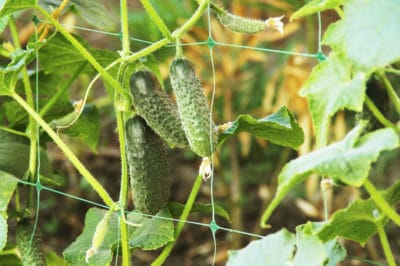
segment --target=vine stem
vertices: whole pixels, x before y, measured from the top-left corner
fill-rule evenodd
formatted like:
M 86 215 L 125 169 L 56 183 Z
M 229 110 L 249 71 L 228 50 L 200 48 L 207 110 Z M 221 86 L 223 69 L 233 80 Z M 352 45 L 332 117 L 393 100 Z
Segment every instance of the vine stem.
M 209 0 L 202 0 L 199 5 L 197 9 L 193 15 L 178 29 L 172 33 L 172 39 L 179 39 L 183 33 L 184 33 L 190 29 L 200 18 L 203 14 L 203 12 L 207 9 Z M 170 41 L 168 38 L 164 38 L 143 49 L 127 57 L 126 59 L 128 62 L 132 62 L 153 52 L 170 43 Z
M 128 13 L 127 0 L 120 0 L 120 4 L 121 22 L 122 42 L 122 57 L 126 57 L 130 52 L 129 30 L 128 17 Z
M 384 73 L 379 73 L 378 75 L 381 80 L 383 81 L 384 85 L 389 97 L 395 108 L 398 114 L 400 114 L 400 99 L 392 85 L 387 77 Z
M 18 93 L 13 92 L 10 96 L 22 107 L 26 110 L 29 115 L 33 117 L 38 124 L 42 127 L 58 146 L 64 153 L 67 157 L 80 173 L 99 195 L 106 205 L 110 207 L 110 208 L 114 208 L 114 202 L 110 196 L 104 188 L 96 179 L 86 168 L 80 161 L 72 151 L 58 135 L 54 131 L 42 118 L 22 97 L 17 94 Z
M 140 0 L 143 6 L 146 10 L 150 17 L 157 26 L 158 28 L 161 32 L 169 41 L 173 41 L 173 38 L 170 31 L 166 25 L 163 20 L 158 14 L 149 0 Z
M 365 103 L 370 111 L 372 112 L 375 117 L 380 123 L 386 127 L 388 127 L 392 128 L 397 132 L 399 132 L 399 129 L 390 121 L 383 115 L 373 102 L 367 95 L 365 98 Z
M 400 226 L 400 217 L 396 212 L 378 192 L 373 184 L 367 179 L 366 179 L 363 185 L 367 191 L 371 196 L 372 199 L 381 210 L 383 212 L 395 223 Z
M 203 179 L 201 175 L 198 175 L 194 183 L 191 191 L 188 198 L 182 213 L 179 219 L 180 221 L 177 223 L 176 228 L 174 233 L 174 237 L 175 241 L 168 243 L 164 248 L 160 255 L 153 261 L 151 265 L 154 266 L 162 265 L 163 264 L 170 253 L 178 238 L 183 228 L 192 208 L 196 198 L 201 186 Z
M 120 147 L 121 169 L 121 183 L 119 199 L 119 203 L 121 207 L 121 211 L 120 215 L 125 215 L 124 211 L 127 203 L 128 197 L 128 165 L 126 156 L 125 141 L 124 114 L 120 107 L 119 99 L 119 95 L 117 91 L 115 91 L 114 104 L 116 112 L 117 129 Z M 129 243 L 128 230 L 125 217 L 124 216 L 120 224 L 120 229 L 122 252 L 122 265 L 127 266 L 131 265 L 130 260 L 130 254 Z M 117 78 L 122 84 L 124 79 L 125 65 L 121 64 L 119 69 Z M 121 75 L 121 69 L 123 69 L 122 73 Z M 123 103 L 124 107 L 126 105 Z
M 29 180 L 35 183 L 35 178 L 37 170 L 37 163 L 38 157 L 37 146 L 37 139 L 38 139 L 35 120 L 31 117 L 29 117 L 29 123 L 26 129 L 27 134 L 30 140 L 29 163 L 28 169 L 29 175 Z M 22 79 L 24 87 L 24 91 L 26 96 L 26 101 L 28 105 L 34 108 L 34 99 L 27 69 L 25 64 L 22 69 Z M 20 45 L 17 27 L 13 15 L 9 15 L 9 27 L 14 44 L 17 49 L 21 49 L 21 45 Z M 33 188 L 29 188 L 29 195 L 27 199 L 27 208 L 31 208 L 33 203 Z
M 389 266 L 396 266 L 396 263 L 392 252 L 390 246 L 384 227 L 382 223 L 381 219 L 378 219 L 376 223 L 376 226 L 383 251 L 387 260 Z
M 35 9 L 39 11 L 47 20 L 51 22 L 54 26 L 83 56 L 102 76 L 105 81 L 106 81 L 121 94 L 125 94 L 124 90 L 116 80 L 108 73 L 92 55 L 88 52 L 86 48 L 81 45 L 69 32 L 65 30 L 61 24 L 55 19 L 44 9 L 40 6 L 36 4 Z

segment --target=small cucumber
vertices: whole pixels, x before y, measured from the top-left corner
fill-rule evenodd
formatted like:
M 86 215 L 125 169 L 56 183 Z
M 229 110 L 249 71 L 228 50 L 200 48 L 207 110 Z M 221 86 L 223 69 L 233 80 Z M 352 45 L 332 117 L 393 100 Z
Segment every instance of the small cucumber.
M 177 58 L 172 63 L 170 67 L 170 78 L 172 87 L 175 94 L 179 112 L 185 132 L 191 148 L 196 154 L 203 157 L 207 157 L 212 155 L 216 147 L 217 137 L 214 123 L 212 122 L 210 131 L 210 110 L 200 82 L 195 72 L 193 65 L 186 58 Z M 211 150 L 211 138 L 213 143 L 213 150 Z
M 152 72 L 144 70 L 140 70 L 132 74 L 130 81 L 130 87 L 133 104 L 138 114 L 144 118 L 149 126 L 172 147 L 176 147 L 184 149 L 189 149 L 189 145 L 178 114 L 177 108 L 173 103 L 164 90 L 161 89 L 160 85 L 155 76 Z
M 137 210 L 147 214 L 156 214 L 167 203 L 170 196 L 170 187 L 168 165 L 165 145 L 158 135 L 151 129 L 141 117 L 136 116 L 127 120 L 125 126 L 126 152 L 129 168 L 131 186 L 131 190 L 134 198 L 134 204 Z
M 30 242 L 32 234 L 34 227 L 29 219 L 22 219 L 17 223 L 16 240 L 17 245 L 21 255 L 22 266 L 39 266 L 46 265 L 45 257 L 43 252 L 41 239 L 39 231 L 35 232 L 32 242 Z
M 254 34 L 262 31 L 266 29 L 267 28 L 267 24 L 263 20 L 259 20 L 247 18 L 235 15 L 230 13 L 226 11 L 222 12 L 224 13 L 218 14 L 217 13 L 217 17 L 222 25 L 223 25 L 227 28 L 233 31 L 241 33 Z

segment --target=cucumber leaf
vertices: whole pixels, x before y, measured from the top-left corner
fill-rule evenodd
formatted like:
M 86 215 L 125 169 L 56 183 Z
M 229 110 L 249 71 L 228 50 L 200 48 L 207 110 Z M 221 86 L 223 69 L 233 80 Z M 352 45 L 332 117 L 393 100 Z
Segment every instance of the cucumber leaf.
M 314 235 L 305 227 L 300 226 L 296 228 L 296 235 L 291 233 L 284 228 L 279 231 L 262 238 L 262 239 L 253 241 L 244 248 L 236 251 L 229 251 L 228 266 L 255 265 L 335 265 L 345 257 L 346 253 L 337 241 L 333 240 L 325 243 L 318 238 L 318 236 Z
M 313 69 L 311 74 L 303 85 L 299 95 L 308 97 L 308 102 L 317 138 L 317 146 L 321 147 L 326 145 L 329 126 L 331 117 L 339 110 L 347 109 L 360 112 L 362 109 L 365 95 L 366 85 L 366 81 L 368 80 L 369 74 L 359 70 L 347 59 L 343 53 L 338 54 L 332 53 L 327 60 L 322 62 Z
M 94 151 L 96 151 L 99 139 L 100 132 L 100 116 L 97 108 L 93 105 L 86 105 L 79 119 L 75 121 L 72 126 L 65 129 L 61 128 L 68 125 L 76 118 L 77 114 L 76 112 L 72 112 L 66 115 L 61 118 L 51 121 L 50 124 L 53 127 L 61 127 L 59 132 L 81 139 L 85 143 Z
M 324 36 L 324 44 L 327 44 L 340 50 L 344 50 L 349 59 L 359 67 L 366 69 L 382 68 L 389 64 L 396 62 L 400 60 L 400 50 L 393 47 L 400 47 L 400 16 L 398 16 L 400 9 L 398 0 L 367 1 L 363 0 L 350 0 L 344 2 L 344 14 L 343 19 L 331 25 L 329 29 L 329 33 L 327 37 Z
M 370 237 L 377 233 L 377 224 L 380 218 L 378 208 L 374 201 L 371 198 L 366 200 L 356 200 L 346 208 L 335 212 L 328 223 L 322 224 L 316 232 L 321 239 L 325 241 L 332 239 L 339 236 L 355 241 L 364 246 Z M 380 192 L 383 198 L 392 206 L 393 206 L 400 201 L 400 182 L 398 182 L 386 190 L 381 192 Z M 385 223 L 389 220 L 386 218 L 383 221 Z
M 86 251 L 92 247 L 92 239 L 97 225 L 103 218 L 108 211 L 95 208 L 90 208 L 86 214 L 85 221 L 85 226 L 81 235 L 69 246 L 64 250 L 63 255 L 66 261 L 71 265 L 86 265 Z M 89 259 L 90 265 L 110 265 L 113 256 L 112 247 L 118 240 L 118 218 L 115 214 L 110 217 L 108 224 L 108 229 L 102 244 L 98 249 L 98 252 Z
M 320 149 L 314 151 L 289 162 L 283 169 L 278 177 L 278 187 L 274 198 L 263 214 L 261 222 L 263 226 L 269 217 L 288 192 L 296 185 L 304 180 L 312 173 L 317 173 L 323 176 L 327 176 L 339 182 L 358 187 L 362 185 L 368 176 L 372 163 L 376 161 L 382 151 L 396 149 L 399 145 L 399 140 L 397 134 L 393 129 L 389 128 L 380 129 L 360 137 L 366 123 L 363 123 L 349 132 L 343 140 Z
M 281 107 L 277 112 L 263 118 L 257 120 L 250 115 L 241 115 L 232 123 L 228 129 L 219 134 L 218 145 L 220 145 L 232 136 L 240 132 L 248 132 L 254 135 L 265 139 L 275 144 L 286 146 L 296 149 L 304 142 L 304 135 L 303 131 L 293 116 L 286 107 Z
M 0 17 L 6 16 L 11 14 L 17 11 L 24 9 L 31 8 L 35 6 L 35 0 L 4 0 L 0 2 Z
M 174 225 L 171 214 L 168 209 L 169 208 L 164 208 L 155 216 L 151 218 L 144 218 L 141 223 L 142 225 L 141 227 L 131 228 L 134 229 L 129 238 L 130 240 L 130 247 L 135 248 L 137 247 L 143 250 L 154 250 L 163 246 L 170 242 L 174 241 Z M 134 218 L 138 214 L 132 213 L 128 217 Z
M 1 190 L 0 197 L 0 252 L 5 247 L 7 240 L 8 225 L 7 222 L 7 207 L 13 194 L 18 182 L 18 179 L 11 175 L 2 171 L 0 171 L 0 192 Z

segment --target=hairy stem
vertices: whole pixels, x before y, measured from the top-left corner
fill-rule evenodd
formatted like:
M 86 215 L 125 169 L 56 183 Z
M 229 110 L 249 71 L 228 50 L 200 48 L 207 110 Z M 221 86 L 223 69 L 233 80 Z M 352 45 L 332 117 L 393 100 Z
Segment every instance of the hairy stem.
M 389 97 L 397 112 L 400 116 L 400 99 L 392 85 L 384 72 L 378 74 L 379 78 L 383 81 L 384 85 Z
M 203 180 L 201 175 L 198 175 L 193 186 L 189 196 L 184 207 L 184 209 L 179 219 L 180 221 L 177 223 L 176 228 L 174 233 L 174 237 L 175 241 L 171 242 L 165 246 L 163 250 L 159 256 L 153 261 L 151 265 L 154 266 L 162 265 L 163 264 L 170 253 L 178 238 L 183 228 L 194 203 L 201 186 Z
M 121 0 L 120 3 L 121 23 L 122 43 L 122 57 L 126 57 L 130 52 L 129 30 L 128 23 L 128 13 L 127 0 Z
M 114 208 L 114 202 L 108 193 L 100 183 L 96 179 L 86 168 L 80 161 L 72 151 L 56 133 L 28 103 L 20 96 L 14 92 L 10 96 L 24 108 L 27 112 L 47 133 L 64 153 L 67 157 L 80 173 L 99 195 L 106 205 L 110 207 L 110 208 Z
M 391 250 L 387 236 L 382 223 L 380 219 L 379 218 L 376 224 L 376 225 L 379 237 L 382 247 L 383 250 L 389 266 L 395 266 L 396 264 L 393 254 Z
M 393 208 L 389 204 L 381 195 L 376 189 L 374 185 L 367 179 L 366 180 L 363 185 L 367 191 L 370 195 L 372 199 L 375 203 L 381 210 L 384 214 L 385 214 L 395 223 L 400 226 L 400 217 Z
M 399 132 L 399 129 L 390 121 L 383 115 L 373 102 L 368 96 L 366 96 L 365 101 L 365 103 L 370 111 L 372 112 L 375 117 L 380 123 L 386 127 L 388 127 L 392 128 L 398 132 Z
M 158 28 L 161 32 L 169 41 L 173 41 L 173 37 L 172 37 L 171 33 L 161 17 L 159 15 L 149 0 L 140 0 L 140 1 L 152 20 L 156 24 Z
M 180 38 L 182 34 L 183 34 L 191 28 L 201 17 L 208 6 L 208 1 L 210 0 L 202 0 L 194 14 L 178 29 L 172 33 L 172 39 Z M 170 41 L 168 38 L 164 38 L 143 49 L 127 57 L 126 59 L 128 62 L 132 62 L 153 52 L 170 43 Z

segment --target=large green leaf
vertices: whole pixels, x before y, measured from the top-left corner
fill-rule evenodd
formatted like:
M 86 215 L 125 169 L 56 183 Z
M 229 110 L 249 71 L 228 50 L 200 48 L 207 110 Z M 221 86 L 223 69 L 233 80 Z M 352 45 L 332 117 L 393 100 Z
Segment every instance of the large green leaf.
M 298 10 L 291 16 L 290 20 L 293 20 L 301 17 L 310 15 L 319 12 L 324 11 L 329 9 L 333 9 L 340 6 L 343 2 L 346 2 L 343 0 L 313 0 L 308 2 L 308 3 Z
M 35 0 L 2 0 L 0 3 L 0 17 L 2 17 L 13 13 L 19 10 L 35 7 Z
M 18 179 L 11 175 L 2 171 L 0 171 L 0 181 L 1 179 L 0 186 L 0 252 L 4 247 L 7 241 L 7 233 L 8 229 L 7 222 L 7 207 L 15 189 L 17 185 L 18 181 Z
M 332 53 L 327 60 L 322 62 L 314 68 L 312 72 L 302 87 L 300 95 L 308 97 L 309 107 L 312 117 L 317 139 L 317 144 L 319 147 L 327 145 L 327 136 L 331 117 L 339 110 L 347 109 L 355 111 L 362 111 L 366 88 L 365 84 L 368 79 L 369 74 L 360 71 L 345 57 L 343 53 L 338 54 Z
M 248 132 L 262 138 L 266 139 L 275 144 L 296 148 L 304 142 L 304 133 L 293 116 L 286 107 L 281 107 L 277 112 L 258 120 L 249 115 L 241 115 L 233 122 L 231 126 L 220 134 L 219 135 L 218 144 L 220 145 L 232 136 L 240 132 Z
M 400 44 L 400 15 L 400 6 L 398 0 L 383 0 L 379 1 L 369 0 L 349 0 L 344 2 L 344 15 L 343 19 L 330 26 L 329 33 L 329 38 L 324 38 L 324 43 L 345 51 L 350 60 L 354 62 L 357 66 L 368 69 L 381 68 L 389 64 L 400 60 L 400 49 L 396 49 Z
M 142 222 L 142 226 L 135 229 L 129 238 L 131 247 L 138 247 L 144 250 L 154 250 L 161 247 L 174 240 L 174 224 L 171 219 L 172 217 L 168 209 L 169 208 L 164 208 L 154 217 L 150 218 L 145 218 Z
M 29 157 L 30 147 L 26 140 L 28 140 L 20 136 L 0 129 L 0 171 L 6 172 L 15 176 L 19 178 L 23 178 L 27 171 L 29 166 Z M 40 172 L 43 176 L 52 177 L 52 168 L 46 153 L 41 149 L 40 154 L 41 165 Z
M 228 266 L 257 265 L 261 266 L 290 265 L 300 266 L 307 265 L 335 265 L 344 258 L 346 254 L 344 249 L 335 241 L 331 241 L 324 243 L 305 226 L 299 226 L 296 230 L 297 234 L 295 235 L 284 229 L 258 240 L 253 241 L 243 249 L 236 251 L 229 251 L 229 258 L 227 264 Z
M 363 246 L 370 237 L 377 233 L 377 224 L 383 222 L 377 220 L 380 219 L 379 214 L 378 207 L 372 199 L 367 200 L 357 200 L 345 209 L 342 209 L 336 212 L 327 223 L 322 224 L 317 231 L 319 237 L 326 241 L 339 236 L 359 242 Z M 385 191 L 380 192 L 384 199 L 392 206 L 400 201 L 400 181 Z M 387 222 L 388 218 L 383 221 Z
M 372 163 L 375 162 L 382 151 L 394 149 L 399 146 L 399 140 L 395 130 L 388 128 L 382 129 L 372 132 L 360 137 L 366 123 L 362 123 L 347 134 L 343 140 L 300 157 L 289 162 L 283 169 L 278 177 L 278 187 L 275 196 L 273 200 L 264 213 L 261 222 L 263 226 L 273 211 L 289 191 L 296 185 L 301 182 L 312 173 L 317 173 L 323 176 L 327 176 L 339 182 L 358 187 L 362 185 L 368 176 Z
M 67 126 L 76 118 L 77 114 L 76 112 L 72 112 L 66 115 L 61 118 L 51 121 L 50 125 L 53 127 L 61 127 L 60 132 L 70 135 L 70 136 L 79 138 L 85 142 L 93 151 L 96 151 L 99 139 L 100 121 L 100 116 L 97 108 L 93 105 L 86 105 L 83 111 L 78 120 L 71 126 L 65 129 L 62 128 L 63 126 Z
M 86 259 L 86 251 L 92 247 L 92 241 L 97 225 L 103 218 L 106 215 L 107 211 L 96 208 L 92 208 L 86 213 L 85 222 L 85 226 L 82 233 L 63 253 L 65 260 L 71 265 L 86 265 L 85 259 Z M 98 249 L 98 252 L 91 257 L 89 261 L 91 265 L 101 266 L 102 265 L 109 265 L 112 259 L 113 254 L 112 251 L 112 247 L 118 240 L 118 218 L 115 214 L 110 216 L 107 233 L 101 245 Z
M 0 32 L 1 34 L 7 25 L 8 23 L 8 17 L 0 17 Z

